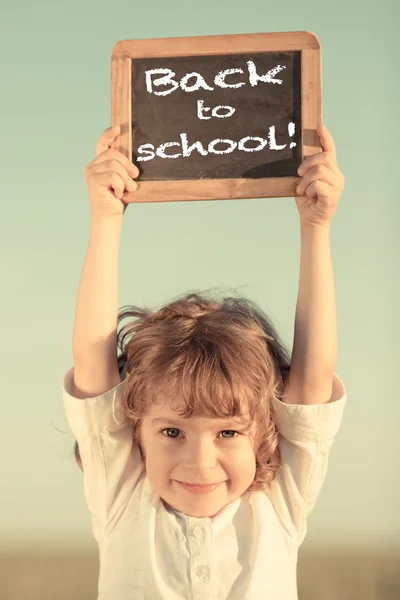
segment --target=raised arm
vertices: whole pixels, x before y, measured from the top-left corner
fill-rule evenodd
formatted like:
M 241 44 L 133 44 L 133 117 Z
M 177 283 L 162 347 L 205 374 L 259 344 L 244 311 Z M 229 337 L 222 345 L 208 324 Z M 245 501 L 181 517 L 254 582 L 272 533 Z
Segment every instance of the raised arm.
M 331 399 L 333 378 L 337 360 L 337 336 L 336 305 L 333 270 L 330 246 L 330 225 L 344 188 L 344 178 L 336 162 L 336 149 L 332 136 L 324 126 L 319 126 L 318 131 L 323 151 L 305 159 L 297 172 L 303 177 L 297 189 L 299 195 L 295 198 L 300 216 L 301 238 L 300 277 L 296 311 L 294 340 L 290 372 L 285 391 L 284 402 L 296 404 L 314 404 L 327 402 Z
M 125 190 L 133 192 L 137 184 L 131 179 L 139 174 L 139 170 L 126 157 L 111 147 L 119 130 L 109 128 L 101 135 L 96 146 L 96 158 L 86 166 L 86 176 L 91 207 L 91 228 L 88 248 L 81 276 L 76 307 L 72 346 L 74 365 L 74 376 L 75 396 L 79 398 L 95 397 L 115 387 L 120 381 L 117 359 L 118 280 L 118 268 L 119 248 L 125 204 L 122 199 Z

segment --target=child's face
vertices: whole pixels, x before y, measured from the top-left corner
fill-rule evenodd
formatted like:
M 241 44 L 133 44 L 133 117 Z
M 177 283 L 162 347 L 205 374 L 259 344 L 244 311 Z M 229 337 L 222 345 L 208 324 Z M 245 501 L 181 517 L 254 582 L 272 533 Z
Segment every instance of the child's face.
M 242 495 L 253 482 L 256 469 L 256 462 L 253 447 L 253 430 L 245 431 L 247 422 L 236 419 L 219 419 L 193 415 L 190 419 L 185 419 L 167 405 L 157 403 L 152 405 L 148 413 L 142 420 L 140 436 L 141 445 L 145 455 L 146 472 L 153 489 L 159 494 L 161 498 L 178 511 L 193 517 L 211 517 L 216 515 L 222 508 Z M 220 483 L 213 491 L 197 493 L 181 485 L 178 481 L 188 483 Z M 154 422 L 155 418 L 163 421 Z

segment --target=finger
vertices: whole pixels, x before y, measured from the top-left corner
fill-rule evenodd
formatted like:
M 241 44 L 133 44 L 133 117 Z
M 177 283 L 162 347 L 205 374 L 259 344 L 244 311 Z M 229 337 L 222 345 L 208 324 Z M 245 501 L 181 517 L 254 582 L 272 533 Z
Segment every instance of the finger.
M 328 153 L 332 155 L 336 162 L 336 146 L 334 142 L 333 138 L 331 134 L 323 123 L 318 126 L 317 130 L 320 140 L 323 151 Z
M 96 145 L 96 158 L 100 154 L 106 150 L 110 148 L 113 142 L 120 133 L 120 126 L 116 125 L 105 130 L 101 135 Z
M 336 185 L 337 178 L 331 170 L 324 166 L 318 165 L 309 170 L 304 176 L 300 182 L 296 190 L 299 195 L 303 195 L 310 184 L 315 181 L 322 181 L 327 183 L 332 186 Z
M 90 173 L 114 172 L 118 173 L 125 183 L 127 190 L 132 181 L 132 177 L 129 171 L 122 163 L 117 157 L 113 159 L 107 160 L 97 163 L 93 163 Z
M 316 199 L 316 198 L 320 199 L 325 198 L 332 196 L 332 186 L 324 181 L 317 180 L 312 182 L 306 189 L 306 196 L 311 199 Z
M 317 165 L 323 165 L 330 169 L 330 170 L 338 175 L 341 174 L 340 170 L 333 156 L 328 153 L 324 152 L 320 152 L 305 158 L 300 166 L 297 171 L 300 176 L 304 176 L 307 171 L 313 167 Z
M 139 174 L 139 170 L 137 166 L 133 163 L 125 156 L 120 152 L 115 149 L 110 148 L 106 150 L 102 153 L 94 160 L 92 164 L 104 164 L 104 162 L 114 158 L 116 160 L 127 170 L 131 177 L 137 177 Z
M 112 172 L 103 172 L 94 175 L 93 182 L 97 185 L 103 185 L 105 189 L 113 191 L 115 196 L 122 200 L 126 187 L 125 183 L 118 173 Z M 133 191 L 136 187 L 137 183 L 133 182 L 130 185 L 135 186 L 127 191 Z

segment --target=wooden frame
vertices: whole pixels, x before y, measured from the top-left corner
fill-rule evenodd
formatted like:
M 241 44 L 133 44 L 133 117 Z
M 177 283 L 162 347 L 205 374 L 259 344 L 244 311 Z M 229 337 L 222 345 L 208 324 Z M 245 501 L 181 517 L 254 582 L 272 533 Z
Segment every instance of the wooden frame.
M 179 56 L 194 56 L 220 54 L 275 51 L 301 51 L 302 157 L 322 151 L 316 129 L 322 118 L 321 48 L 318 38 L 311 32 L 299 31 L 295 32 L 225 35 L 119 41 L 113 48 L 111 66 L 111 125 L 121 125 L 121 133 L 113 147 L 130 159 L 132 155 L 131 114 L 131 61 L 135 58 Z M 211 179 L 175 181 L 138 181 L 138 189 L 134 192 L 126 192 L 123 198 L 125 202 L 150 202 L 231 199 L 270 197 L 285 197 L 294 196 L 299 177 L 281 177 L 279 178 L 245 179 Z

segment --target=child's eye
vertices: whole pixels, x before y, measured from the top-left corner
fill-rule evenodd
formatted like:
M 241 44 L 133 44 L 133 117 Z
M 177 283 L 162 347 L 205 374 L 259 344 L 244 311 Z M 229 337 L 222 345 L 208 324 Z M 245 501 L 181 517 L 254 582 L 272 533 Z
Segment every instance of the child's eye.
M 222 431 L 218 433 L 233 433 L 234 435 L 235 436 L 226 437 L 221 438 L 223 439 L 232 439 L 237 436 L 241 435 L 241 433 L 233 430 L 222 430 Z M 181 431 L 177 428 L 165 428 L 160 431 L 160 433 L 169 432 L 173 431 L 174 432 L 179 432 Z M 170 436 L 169 434 L 165 434 L 165 438 L 166 437 L 170 439 L 177 439 L 177 435 L 174 435 Z

